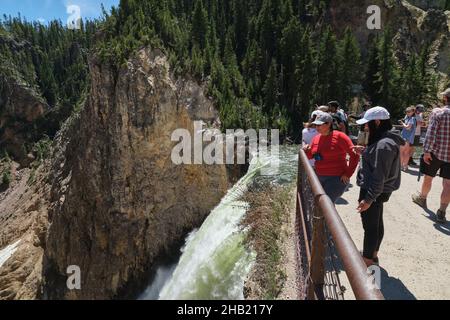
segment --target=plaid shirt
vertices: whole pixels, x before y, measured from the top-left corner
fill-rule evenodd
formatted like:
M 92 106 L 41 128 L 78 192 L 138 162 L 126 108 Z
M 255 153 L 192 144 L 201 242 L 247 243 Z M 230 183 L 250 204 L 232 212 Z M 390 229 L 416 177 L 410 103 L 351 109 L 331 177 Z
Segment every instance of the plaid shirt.
M 450 106 L 446 106 L 445 108 L 433 112 L 430 119 L 430 125 L 427 132 L 424 145 L 424 149 L 426 153 L 433 153 L 439 160 L 450 163 Z

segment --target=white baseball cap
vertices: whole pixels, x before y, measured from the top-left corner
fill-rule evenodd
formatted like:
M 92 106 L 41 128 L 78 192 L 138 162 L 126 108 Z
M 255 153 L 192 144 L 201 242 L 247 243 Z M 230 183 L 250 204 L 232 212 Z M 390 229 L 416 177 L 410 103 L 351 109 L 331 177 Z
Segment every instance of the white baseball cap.
M 390 119 L 390 114 L 385 108 L 377 106 L 377 107 L 372 108 L 367 111 L 364 116 L 364 118 L 357 121 L 355 122 L 359 125 L 362 125 L 367 123 L 373 120 L 385 120 Z

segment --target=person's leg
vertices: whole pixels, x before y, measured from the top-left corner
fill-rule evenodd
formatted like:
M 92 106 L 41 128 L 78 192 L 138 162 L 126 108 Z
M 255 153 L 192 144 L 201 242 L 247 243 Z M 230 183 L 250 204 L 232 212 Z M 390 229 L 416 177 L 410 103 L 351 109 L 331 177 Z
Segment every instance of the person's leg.
M 450 179 L 443 179 L 443 190 L 441 196 L 441 205 L 440 210 L 444 212 L 445 213 L 447 209 L 450 202 Z
M 371 206 L 367 211 L 361 213 L 361 217 L 364 231 L 364 244 L 363 257 L 367 260 L 373 260 L 381 242 L 379 236 L 380 238 L 380 208 L 381 210 L 380 203 L 374 202 Z M 382 233 L 384 235 L 384 229 Z
M 400 160 L 402 170 L 404 168 L 404 164 L 405 150 L 406 146 L 404 145 L 400 147 Z
M 441 196 L 441 202 L 440 207 L 436 214 L 436 221 L 439 223 L 445 224 L 447 222 L 446 217 L 446 213 L 450 200 L 450 180 L 446 178 L 446 172 L 442 170 L 446 170 L 444 166 L 441 170 L 441 175 L 442 177 L 443 175 L 443 190 Z
M 415 153 L 415 149 L 416 149 L 414 145 L 412 145 L 410 149 L 410 154 L 409 152 L 410 158 L 410 160 L 413 160 L 413 157 Z
M 407 148 L 405 152 L 405 167 L 407 168 L 409 166 L 409 162 L 411 154 L 412 145 L 411 143 L 407 143 Z
M 379 217 L 378 238 L 378 244 L 375 252 L 373 257 L 376 258 L 378 258 L 378 254 L 380 250 L 381 244 L 384 238 L 384 227 L 383 214 L 384 204 L 380 202 Z
M 408 166 L 409 158 L 409 148 L 410 150 L 409 144 L 410 143 L 406 142 L 405 146 L 402 146 L 401 155 L 401 164 L 402 168 L 404 168 Z
M 426 199 L 427 199 L 432 187 L 432 183 L 434 178 L 426 175 L 424 177 L 424 181 L 423 181 L 421 190 L 420 194 L 421 198 Z
M 424 162 L 424 156 L 421 157 L 420 168 L 420 173 L 424 175 L 424 180 L 421 186 L 421 190 L 417 193 L 412 195 L 413 202 L 424 208 L 427 208 L 427 198 L 432 187 L 432 183 L 438 172 L 442 166 L 444 169 L 444 171 L 441 170 L 441 176 L 446 177 L 445 174 L 447 173 L 444 166 L 443 166 L 442 161 L 438 160 L 432 153 L 432 161 L 428 164 Z

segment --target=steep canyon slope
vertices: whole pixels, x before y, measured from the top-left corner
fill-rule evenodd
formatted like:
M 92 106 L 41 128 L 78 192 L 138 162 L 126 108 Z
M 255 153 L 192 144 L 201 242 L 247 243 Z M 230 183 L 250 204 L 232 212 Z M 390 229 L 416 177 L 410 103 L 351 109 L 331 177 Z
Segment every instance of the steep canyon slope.
M 58 298 L 75 299 L 112 298 L 122 295 L 125 289 L 143 279 L 157 257 L 167 251 L 190 230 L 199 225 L 228 189 L 226 166 L 175 166 L 171 160 L 171 152 L 175 143 L 171 141 L 171 133 L 178 128 L 186 128 L 193 134 L 193 120 L 202 120 L 210 126 L 218 125 L 218 117 L 213 105 L 204 95 L 202 88 L 189 79 L 175 79 L 171 74 L 166 57 L 160 50 L 141 49 L 116 73 L 110 68 L 93 59 L 90 64 L 92 83 L 90 94 L 79 116 L 69 119 L 55 140 L 54 152 L 43 173 L 44 178 L 36 182 L 36 187 L 9 190 L 9 197 L 24 197 L 23 202 L 38 203 L 25 210 L 17 202 L 4 200 L 1 215 L 2 247 L 22 238 L 14 258 L 9 260 L 0 268 L 0 298 Z M 67 290 L 67 268 L 72 265 L 80 266 L 82 290 Z M 28 212 L 37 213 L 23 225 L 18 224 Z M 28 258 L 20 260 L 15 256 L 23 256 Z M 26 286 L 26 279 L 34 284 Z

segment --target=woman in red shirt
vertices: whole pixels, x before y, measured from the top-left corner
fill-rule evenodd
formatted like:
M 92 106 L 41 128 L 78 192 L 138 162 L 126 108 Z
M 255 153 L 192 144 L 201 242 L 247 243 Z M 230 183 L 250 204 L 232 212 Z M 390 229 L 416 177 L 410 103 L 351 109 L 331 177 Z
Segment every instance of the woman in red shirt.
M 322 185 L 326 193 L 334 204 L 343 195 L 350 181 L 351 176 L 354 174 L 359 161 L 359 155 L 352 150 L 354 146 L 350 138 L 344 133 L 337 130 L 333 130 L 332 125 L 333 120 L 332 116 L 326 113 L 323 113 L 317 117 L 314 123 L 319 134 L 312 141 L 311 145 L 304 146 L 304 150 L 310 159 L 315 159 L 315 170 Z M 347 154 L 350 159 L 349 164 L 347 160 Z

